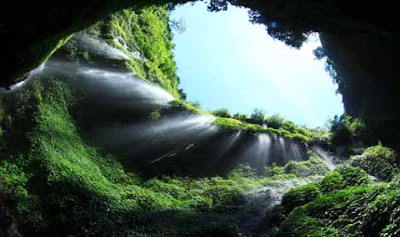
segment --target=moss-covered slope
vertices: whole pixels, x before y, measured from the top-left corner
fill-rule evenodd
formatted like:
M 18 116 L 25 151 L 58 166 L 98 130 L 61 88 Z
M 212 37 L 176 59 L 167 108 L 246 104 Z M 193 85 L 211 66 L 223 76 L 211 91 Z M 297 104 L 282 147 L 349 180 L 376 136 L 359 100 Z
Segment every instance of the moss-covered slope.
M 65 84 L 54 78 L 35 82 L 2 101 L 2 106 L 5 110 L 4 117 L 12 119 L 12 126 L 6 127 L 2 137 L 2 145 L 7 148 L 3 154 L 0 172 L 2 192 L 8 192 L 13 202 L 13 217 L 21 222 L 14 223 L 22 234 L 30 236 L 142 236 L 236 236 L 247 231 L 241 228 L 243 215 L 248 215 L 251 196 L 248 192 L 264 187 L 277 187 L 288 180 L 301 180 L 309 176 L 326 173 L 326 168 L 303 174 L 298 169 L 303 165 L 300 161 L 297 171 L 288 167 L 268 171 L 261 175 L 257 175 L 248 167 L 238 168 L 226 177 L 196 178 L 163 177 L 143 180 L 134 173 L 126 172 L 116 158 L 93 148 L 83 141 L 78 131 L 70 111 L 76 101 L 70 88 Z M 31 100 L 30 107 L 23 102 L 15 107 L 10 103 Z M 19 134 L 21 138 L 11 143 L 10 138 Z M 323 167 L 323 162 L 319 159 L 318 163 Z M 30 121 L 29 127 L 23 121 Z
M 241 144 L 241 148 L 249 148 L 260 137 L 269 142 L 266 134 L 272 137 L 271 141 L 279 142 L 285 137 L 290 145 L 299 144 L 305 149 L 313 145 L 332 146 L 339 139 L 324 131 L 312 131 L 289 124 L 281 128 L 268 128 L 230 118 L 216 118 L 210 126 L 217 126 L 220 135 L 207 140 L 204 147 L 191 153 L 184 153 L 176 163 L 165 160 L 159 165 L 150 166 L 150 172 L 143 175 L 144 168 L 138 172 L 131 168 L 146 159 L 146 153 L 139 154 L 130 165 L 116 152 L 109 152 L 103 147 L 95 146 L 85 133 L 97 122 L 112 118 L 116 127 L 127 121 L 131 122 L 133 115 L 156 123 L 176 115 L 193 116 L 207 113 L 186 102 L 179 99 L 178 85 L 170 42 L 171 36 L 167 26 L 168 15 L 165 6 L 123 11 L 111 16 L 88 29 L 84 33 L 105 41 L 117 48 L 125 55 L 123 60 L 100 57 L 94 53 L 79 48 L 79 38 L 74 37 L 54 55 L 53 59 L 67 61 L 63 68 L 69 76 L 58 74 L 42 74 L 14 92 L 2 94 L 0 98 L 0 234 L 8 236 L 254 236 L 397 236 L 399 232 L 398 201 L 398 161 L 396 152 L 381 145 L 367 149 L 363 154 L 350 158 L 350 162 L 328 173 L 328 167 L 316 153 L 309 153 L 304 161 L 290 161 L 281 165 L 258 162 L 252 163 L 253 167 L 233 160 L 238 150 L 233 150 L 225 156 L 229 158 L 217 160 L 210 155 L 218 141 L 226 146 L 226 138 L 234 134 L 245 133 L 248 141 Z M 78 66 L 89 67 L 103 67 L 107 70 L 121 70 L 125 73 L 134 73 L 141 79 L 164 88 L 170 92 L 175 99 L 169 106 L 160 106 L 137 113 L 111 113 L 103 108 L 88 121 L 81 111 L 89 111 L 90 102 L 101 102 L 100 97 L 90 98 L 90 94 L 76 86 L 82 81 L 74 77 L 71 69 Z M 373 181 L 366 172 L 384 181 L 379 183 Z M 226 169 L 221 174 L 209 167 L 221 167 Z M 149 150 L 154 152 L 161 148 L 153 145 Z M 195 171 L 205 171 L 206 175 L 198 175 Z M 185 152 L 188 147 L 184 146 L 177 149 Z M 297 187 L 286 193 L 292 186 L 309 185 Z M 341 162 L 347 163 L 347 154 Z M 114 10 L 105 6 L 106 12 Z M 156 140 L 162 140 L 162 132 Z M 282 205 L 278 205 L 284 193 Z M 88 21 L 99 18 L 98 14 Z
M 252 21 L 269 25 L 277 23 L 277 27 L 269 27 L 268 31 L 270 35 L 298 48 L 311 32 L 320 32 L 323 36 L 324 47 L 327 54 L 337 66 L 336 68 L 342 79 L 339 84 L 339 90 L 343 95 L 346 111 L 355 117 L 362 117 L 373 132 L 375 138 L 390 142 L 395 145 L 399 140 L 397 131 L 399 127 L 397 104 L 398 99 L 397 64 L 399 30 L 396 23 L 396 8 L 387 4 L 377 4 L 368 2 L 328 1 L 250 1 L 246 0 L 226 1 L 210 1 L 209 9 L 214 11 L 226 9 L 228 1 L 235 5 L 244 6 L 252 9 L 250 16 Z M 154 5 L 161 5 L 170 2 L 168 7 L 172 8 L 175 4 L 188 2 L 187 0 L 119 1 L 102 0 L 80 1 L 74 0 L 65 2 L 58 2 L 51 5 L 45 3 L 23 4 L 13 1 L 6 11 L 13 14 L 1 14 L 1 55 L 5 70 L 1 70 L 1 85 L 8 86 L 22 79 L 26 73 L 38 66 L 48 58 L 51 53 L 73 33 L 84 29 L 98 21 L 105 18 L 111 13 L 130 7 L 138 9 Z M 150 62 L 147 67 L 153 68 L 150 73 L 154 75 L 157 71 L 174 69 L 168 63 L 158 68 Z M 154 79 L 166 82 L 163 76 Z M 144 20 L 154 20 L 154 15 Z M 160 55 L 161 60 L 169 55 Z M 19 19 L 30 19 L 23 22 Z M 172 89 L 177 84 L 171 84 Z

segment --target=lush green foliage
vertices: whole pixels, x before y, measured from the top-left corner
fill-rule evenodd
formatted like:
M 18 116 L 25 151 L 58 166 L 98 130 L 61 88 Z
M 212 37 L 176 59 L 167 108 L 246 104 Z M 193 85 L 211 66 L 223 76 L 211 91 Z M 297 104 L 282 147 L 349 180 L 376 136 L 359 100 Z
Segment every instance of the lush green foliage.
M 250 116 L 251 117 L 249 118 L 255 122 L 259 123 L 263 123 L 265 118 L 265 111 L 261 109 L 257 109 L 257 107 Z
M 284 194 L 282 201 L 282 205 L 284 206 L 285 210 L 285 212 L 290 213 L 295 207 L 303 205 L 315 200 L 316 200 L 320 193 L 319 188 L 315 183 L 311 183 L 309 184 L 293 188 L 288 192 Z
M 397 185 L 379 184 L 368 186 L 356 186 L 322 195 L 315 200 L 305 205 L 295 208 L 286 219 L 283 224 L 282 229 L 281 236 L 372 236 L 396 236 L 398 233 L 398 205 L 400 197 Z
M 249 131 L 254 133 L 258 133 L 265 132 L 265 128 L 264 130 L 261 126 L 255 124 L 245 123 L 235 119 L 231 118 L 227 118 L 217 117 L 215 121 L 213 122 L 214 124 L 226 129 L 231 130 L 244 130 Z
M 395 175 L 399 173 L 399 168 L 395 164 L 397 159 L 397 155 L 392 149 L 385 147 L 384 148 L 380 142 L 378 145 L 368 148 L 364 151 L 362 155 L 355 156 L 351 158 L 351 163 L 352 165 L 360 167 L 366 171 L 370 174 L 380 179 L 387 181 L 391 180 Z
M 162 176 L 144 180 L 138 174 L 126 171 L 115 157 L 105 154 L 89 145 L 82 139 L 73 117 L 75 97 L 66 85 L 56 80 L 48 79 L 43 84 L 35 83 L 0 102 L 0 147 L 1 155 L 0 178 L 0 202 L 3 194 L 10 195 L 21 222 L 19 227 L 26 235 L 47 236 L 241 236 L 246 234 L 242 226 L 244 219 L 252 215 L 255 207 L 253 193 L 264 188 L 278 189 L 293 181 L 308 183 L 310 176 L 326 176 L 318 182 L 294 188 L 283 196 L 283 209 L 275 208 L 269 216 L 279 217 L 281 221 L 286 213 L 280 236 L 399 236 L 400 196 L 395 152 L 381 145 L 367 149 L 361 156 L 353 157 L 351 163 L 362 168 L 342 166 L 326 174 L 328 168 L 321 159 L 314 155 L 305 161 L 291 161 L 283 167 L 274 165 L 265 168 L 264 174 L 257 173 L 249 166 L 240 166 L 224 177 L 195 178 L 172 176 Z M 193 104 L 177 99 L 185 93 L 178 90 L 178 84 L 172 52 L 171 33 L 168 29 L 168 15 L 166 7 L 150 7 L 137 10 L 125 10 L 116 14 L 88 29 L 87 33 L 103 38 L 130 56 L 126 66 L 143 79 L 167 89 L 177 100 L 171 103 L 170 109 L 185 113 L 206 113 Z M 256 110 L 248 119 L 246 115 L 236 114 L 232 119 L 228 110 L 213 111 L 218 117 L 214 123 L 225 129 L 244 130 L 256 133 L 267 133 L 306 143 L 340 146 L 364 137 L 368 133 L 361 120 L 343 116 L 332 121 L 332 136 L 324 130 L 312 130 L 297 126 L 277 115 L 266 117 L 262 111 Z M 271 26 L 273 22 L 269 22 L 269 34 L 297 48 L 306 39 L 309 32 L 306 28 L 290 29 L 283 24 L 279 29 Z M 68 50 L 72 59 L 91 61 L 88 52 L 77 51 L 71 43 Z M 385 181 L 394 180 L 390 183 L 375 184 L 363 169 Z M 159 119 L 165 110 L 154 110 L 149 115 L 149 119 Z M 225 1 L 211 1 L 214 7 L 224 6 Z M 263 22 L 258 13 L 252 11 L 253 20 Z M 261 127 L 264 122 L 269 128 Z
M 177 99 L 185 93 L 181 90 L 178 90 L 179 79 L 176 73 L 176 64 L 174 60 L 172 37 L 172 33 L 168 26 L 169 14 L 166 6 L 152 6 L 150 7 L 135 9 L 127 9 L 113 14 L 104 20 L 97 23 L 84 31 L 84 33 L 96 38 L 109 44 L 124 52 L 128 59 L 125 63 L 126 68 L 134 72 L 136 76 L 151 83 L 161 86 Z M 76 43 L 73 38 L 63 49 L 66 53 L 67 58 L 73 61 L 78 62 L 93 63 L 87 51 L 81 50 L 76 48 Z M 108 64 L 112 64 L 116 62 L 108 62 Z
M 400 194 L 397 182 L 389 183 L 373 183 L 370 177 L 361 169 L 349 166 L 340 166 L 335 170 L 327 173 L 325 177 L 316 183 L 294 188 L 284 195 L 282 203 L 285 211 L 290 213 L 284 221 L 281 229 L 280 236 L 391 236 L 395 236 L 400 232 L 398 227 L 399 221 L 398 217 L 399 215 L 398 204 L 400 200 Z
M 42 64 L 46 62 L 53 54 L 55 52 L 67 42 L 72 36 L 72 34 L 64 37 L 59 38 L 59 36 L 49 38 L 40 40 L 37 41 L 37 45 L 28 52 L 24 52 L 25 54 L 23 58 L 19 58 L 18 65 L 19 67 L 10 72 L 10 77 L 7 77 L 8 83 L 14 84 L 15 83 L 26 79 L 29 74 L 29 71 L 33 70 L 38 67 Z M 19 49 L 14 49 L 14 52 L 21 50 Z M 8 86 L 10 84 L 5 84 Z M 27 62 L 27 64 L 24 63 Z
M 231 172 L 227 177 L 191 178 L 168 176 L 143 180 L 134 173 L 126 172 L 115 157 L 104 154 L 88 145 L 82 139 L 71 115 L 77 97 L 66 84 L 54 79 L 48 79 L 28 86 L 21 90 L 5 106 L 5 116 L 11 113 L 13 126 L 6 128 L 5 136 L 13 135 L 13 130 L 18 128 L 23 136 L 22 140 L 14 144 L 0 168 L 1 183 L 4 188 L 11 191 L 11 195 L 16 204 L 16 209 L 23 218 L 20 230 L 31 235 L 51 235 L 53 230 L 64 236 L 104 236 L 127 235 L 138 236 L 142 235 L 153 236 L 185 236 L 198 235 L 202 236 L 217 235 L 237 236 L 244 231 L 240 226 L 243 215 L 252 215 L 248 213 L 252 198 L 251 191 L 266 187 L 280 187 L 282 182 L 303 179 L 281 167 L 281 172 L 264 174 L 257 174 L 248 166 L 242 166 Z M 25 103 L 10 104 L 16 100 L 36 101 L 29 106 Z M 29 126 L 22 122 L 33 121 Z
M 248 116 L 245 114 L 244 114 L 237 113 L 233 115 L 233 119 L 234 118 L 243 122 L 244 121 L 248 120 Z
M 351 134 L 344 119 L 346 117 L 342 116 L 338 117 L 339 116 L 335 116 L 334 120 L 331 121 L 331 127 L 330 131 L 332 135 L 331 142 L 332 142 L 334 146 L 342 146 L 350 143 L 351 141 Z
M 128 66 L 136 72 L 138 76 L 160 85 L 172 94 L 175 98 L 179 98 L 178 88 L 179 80 L 176 73 L 176 65 L 173 59 L 174 56 L 172 52 L 173 45 L 171 41 L 172 39 L 172 33 L 168 27 L 169 15 L 166 7 L 159 7 L 153 6 L 134 11 L 131 8 L 112 15 L 109 20 L 104 23 L 107 28 L 105 34 L 115 46 L 126 52 L 129 56 L 131 52 L 140 52 L 141 58 L 132 57 L 128 62 Z
M 331 122 L 331 127 L 330 131 L 332 135 L 331 141 L 334 146 L 341 146 L 349 144 L 350 142 L 354 140 L 367 142 L 369 139 L 368 135 L 368 131 L 364 123 L 358 118 L 353 119 L 350 115 L 343 115 L 339 117 L 337 115 Z
M 284 168 L 285 168 L 285 172 L 289 173 L 293 173 L 300 177 L 306 177 L 312 174 L 325 175 L 329 170 L 328 166 L 321 159 L 321 158 L 314 154 L 312 154 L 308 160 L 301 162 L 297 162 L 292 160 L 287 163 Z
M 312 144 L 316 144 L 327 147 L 331 144 L 331 134 L 327 131 L 323 129 L 311 129 L 304 127 L 300 127 L 278 115 L 273 115 L 265 118 L 265 111 L 256 108 L 249 118 L 246 114 L 235 113 L 232 117 L 228 109 L 221 109 L 210 112 L 218 118 L 213 123 L 226 129 L 243 130 L 249 131 L 255 133 L 263 133 L 265 132 L 274 135 L 283 137 L 288 139 L 292 139 L 301 143 L 306 144 L 310 143 Z M 267 125 L 267 129 L 263 126 L 261 125 Z
M 193 104 L 190 102 L 183 100 L 175 100 L 170 103 L 170 107 L 166 108 L 164 108 L 165 112 L 167 110 L 176 110 L 182 112 L 180 113 L 199 114 L 205 114 L 209 115 L 209 113 L 203 110 L 194 104 Z
M 271 164 L 271 165 L 266 167 L 265 170 L 264 175 L 268 176 L 269 177 L 277 175 L 285 174 L 285 167 L 279 166 L 275 163 Z
M 328 193 L 332 191 L 337 190 L 343 189 L 352 186 L 358 186 L 367 185 L 372 183 L 371 179 L 366 172 L 361 169 L 357 167 L 345 166 L 340 166 L 333 171 L 327 173 L 325 177 L 319 181 L 320 190 L 324 193 Z
M 264 120 L 268 127 L 275 128 L 275 129 L 279 129 L 283 127 L 285 120 L 283 117 L 277 114 L 269 117 L 265 118 L 265 120 Z
M 230 118 L 232 117 L 228 109 L 224 108 L 221 109 L 212 111 L 211 113 L 215 116 L 225 118 Z
M 239 120 L 231 118 L 227 118 L 217 117 L 214 124 L 225 129 L 232 130 L 243 130 L 248 131 L 254 133 L 267 133 L 271 135 L 283 137 L 289 139 L 294 140 L 301 143 L 306 144 L 313 141 L 308 135 L 313 133 L 311 130 L 309 131 L 305 129 L 303 130 L 294 130 L 294 132 L 289 131 L 285 129 L 265 128 L 257 124 L 243 122 Z M 301 131 L 302 133 L 298 132 Z

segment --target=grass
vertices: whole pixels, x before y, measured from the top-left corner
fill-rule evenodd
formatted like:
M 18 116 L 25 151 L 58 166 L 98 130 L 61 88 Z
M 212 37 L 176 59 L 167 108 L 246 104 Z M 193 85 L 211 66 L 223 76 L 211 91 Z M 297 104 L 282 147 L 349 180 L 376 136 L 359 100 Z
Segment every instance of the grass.
M 214 120 L 214 124 L 225 129 L 230 130 L 242 130 L 257 134 L 262 133 L 267 133 L 271 135 L 284 137 L 285 138 L 297 141 L 301 143 L 306 144 L 312 142 L 311 138 L 307 136 L 297 132 L 291 132 L 287 130 L 283 129 L 265 128 L 257 124 L 255 124 L 243 122 L 233 118 L 227 118 L 217 117 L 215 121 Z
M 395 206 L 399 199 L 399 193 L 397 185 L 379 184 L 374 185 L 360 186 L 355 186 L 341 190 L 336 190 L 327 194 L 321 195 L 314 201 L 294 209 L 283 223 L 281 236 L 396 236 L 399 230 L 397 226 L 398 222 L 395 217 L 397 212 Z
M 174 46 L 171 41 L 172 39 L 172 33 L 168 26 L 169 14 L 166 6 L 151 6 L 136 10 L 134 9 L 127 9 L 111 15 L 109 19 L 97 24 L 92 31 L 97 28 L 101 28 L 99 36 L 107 40 L 107 42 L 125 52 L 131 58 L 127 62 L 127 67 L 136 72 L 137 76 L 148 81 L 161 86 L 177 99 L 181 98 L 178 92 L 179 80 L 176 73 L 176 65 L 172 49 Z M 132 53 L 140 53 L 141 58 L 134 57 Z
M 364 171 L 359 168 L 347 166 L 343 166 L 335 170 L 330 172 L 322 179 L 315 184 L 311 184 L 293 189 L 285 194 L 283 203 L 282 204 L 290 213 L 283 223 L 280 236 L 395 236 L 399 234 L 398 204 L 400 200 L 400 194 L 399 187 L 397 182 L 387 183 L 373 183 L 368 175 Z
M 4 188 L 11 191 L 19 215 L 24 217 L 22 232 L 34 235 L 49 235 L 52 230 L 63 231 L 70 236 L 79 236 L 82 232 L 89 236 L 139 235 L 158 236 L 188 236 L 192 234 L 229 233 L 234 236 L 244 232 L 239 226 L 250 204 L 249 191 L 267 186 L 278 186 L 286 180 L 303 179 L 281 167 L 281 173 L 259 175 L 248 166 L 241 166 L 234 170 L 226 177 L 192 178 L 188 177 L 166 176 L 144 180 L 134 173 L 126 172 L 116 157 L 107 155 L 85 143 L 80 136 L 70 112 L 76 102 L 76 97 L 67 85 L 53 78 L 41 83 L 36 83 L 19 92 L 21 95 L 15 98 L 36 97 L 36 113 L 21 113 L 25 109 L 17 108 L 18 114 L 12 114 L 15 125 L 20 120 L 27 119 L 19 115 L 30 116 L 34 121 L 33 126 L 25 134 L 28 147 L 24 152 L 15 152 L 4 159 L 0 168 L 1 183 Z M 11 135 L 8 128 L 4 136 Z M 146 223 L 141 223 L 140 219 L 145 217 Z M 182 223 L 187 223 L 185 227 L 181 228 Z
M 88 144 L 82 137 L 73 117 L 74 106 L 80 96 L 67 85 L 57 79 L 46 78 L 42 81 L 33 81 L 26 87 L 11 95 L 2 97 L 0 103 L 0 149 L 1 153 L 0 180 L 0 197 L 9 194 L 18 229 L 23 235 L 37 236 L 246 236 L 246 231 L 242 225 L 243 221 L 261 208 L 266 203 L 255 204 L 253 192 L 265 188 L 277 190 L 289 182 L 305 183 L 318 180 L 319 181 L 295 188 L 285 194 L 283 204 L 270 211 L 262 222 L 270 236 L 398 236 L 400 231 L 400 198 L 395 152 L 380 145 L 368 149 L 359 157 L 352 158 L 351 163 L 360 167 L 342 166 L 330 172 L 324 162 L 313 154 L 307 161 L 292 161 L 283 166 L 273 165 L 265 168 L 264 172 L 256 172 L 249 166 L 243 164 L 235 168 L 225 177 L 207 177 L 201 178 L 160 175 L 146 180 L 136 173 L 126 171 L 116 156 L 110 155 Z M 180 99 L 177 87 L 179 81 L 176 75 L 172 52 L 171 33 L 168 29 L 168 14 L 166 6 L 146 8 L 134 11 L 124 10 L 91 27 L 86 32 L 104 39 L 131 56 L 125 66 L 144 80 L 167 89 L 176 99 L 169 108 L 153 111 L 148 119 L 157 119 L 170 110 L 183 114 L 210 114 L 190 103 Z M 227 130 L 244 130 L 255 134 L 266 133 L 295 140 L 304 144 L 329 144 L 331 137 L 326 131 L 301 128 L 278 117 L 269 120 L 277 126 L 268 128 L 234 119 L 217 117 L 213 124 Z M 390 183 L 373 183 L 366 172 L 381 175 Z M 90 60 L 86 52 L 76 53 L 85 60 Z M 141 58 L 134 57 L 132 52 L 140 52 Z M 359 126 L 358 122 L 353 125 L 355 132 Z

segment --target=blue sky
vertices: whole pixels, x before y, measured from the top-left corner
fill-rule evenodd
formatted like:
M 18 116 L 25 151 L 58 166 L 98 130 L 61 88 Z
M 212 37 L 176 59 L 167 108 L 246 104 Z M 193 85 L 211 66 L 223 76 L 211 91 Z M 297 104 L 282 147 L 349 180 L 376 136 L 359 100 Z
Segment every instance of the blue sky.
M 215 13 L 208 12 L 204 3 L 198 2 L 193 5 L 187 4 L 178 7 L 172 12 L 171 19 L 183 18 L 186 23 L 186 30 L 180 34 L 176 31 L 173 41 L 176 45 L 174 51 L 178 69 L 178 74 L 181 79 L 180 87 L 187 93 L 189 101 L 198 101 L 203 109 L 212 110 L 226 107 L 233 114 L 237 112 L 251 114 L 254 108 L 264 109 L 268 115 L 279 114 L 299 125 L 305 125 L 309 127 L 323 127 L 328 119 L 343 113 L 342 95 L 335 93 L 337 87 L 324 69 L 324 61 L 316 61 L 312 51 L 321 44 L 316 36 L 303 46 L 301 50 L 293 49 L 278 41 L 274 41 L 267 33 L 263 25 L 255 25 L 249 22 L 246 8 L 229 7 L 228 11 Z

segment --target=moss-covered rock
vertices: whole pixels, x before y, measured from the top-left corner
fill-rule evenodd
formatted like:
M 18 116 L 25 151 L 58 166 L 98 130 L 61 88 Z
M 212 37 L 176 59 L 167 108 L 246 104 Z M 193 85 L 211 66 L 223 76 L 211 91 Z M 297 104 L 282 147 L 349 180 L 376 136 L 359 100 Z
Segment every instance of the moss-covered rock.
M 388 218 L 391 213 L 394 216 L 397 212 L 395 208 L 388 203 L 384 204 L 385 208 L 371 209 L 380 200 L 384 200 L 387 195 L 393 192 L 397 188 L 386 185 L 376 185 L 372 186 L 352 187 L 327 194 L 319 196 L 316 200 L 305 205 L 295 208 L 289 215 L 283 223 L 280 236 L 378 236 L 380 235 L 385 236 L 386 233 L 395 234 L 393 227 L 399 222 Z M 371 212 L 380 211 L 390 213 L 381 217 L 378 215 L 371 215 Z M 366 230 L 370 230 L 369 234 Z
M 357 167 L 345 166 L 339 166 L 333 171 L 328 172 L 324 178 L 319 181 L 320 190 L 324 193 L 328 193 L 335 190 L 338 190 L 353 186 L 361 186 L 371 184 L 372 180 L 367 173 L 363 170 Z
M 397 154 L 391 149 L 387 147 L 383 147 L 381 143 L 376 146 L 370 147 L 365 150 L 362 155 L 355 156 L 351 158 L 351 164 L 361 168 L 370 174 L 382 180 L 388 181 L 394 177 L 395 175 L 399 173 L 399 169 L 396 164 L 397 160 Z
M 72 113 L 77 102 L 76 92 L 64 82 L 53 78 L 44 78 L 31 82 L 12 95 L 13 99 L 8 98 L 3 106 L 5 116 L 11 115 L 13 122 L 10 128 L 6 128 L 4 136 L 14 135 L 17 129 L 22 136 L 7 153 L 0 168 L 1 186 L 9 192 L 12 202 L 11 208 L 21 220 L 18 230 L 23 234 L 33 236 L 52 236 L 56 234 L 63 236 L 111 236 L 115 235 L 179 236 L 237 236 L 246 232 L 241 226 L 243 215 L 249 215 L 248 211 L 251 206 L 251 191 L 269 187 L 278 187 L 286 182 L 295 182 L 299 178 L 293 174 L 275 173 L 267 176 L 258 174 L 250 167 L 235 170 L 225 177 L 194 178 L 174 176 L 154 177 L 148 181 L 143 179 L 136 173 L 126 172 L 116 156 L 107 155 L 91 146 L 82 138 Z M 26 107 L 24 103 L 10 103 L 18 100 L 35 102 L 32 107 Z M 30 124 L 23 121 L 32 121 Z
M 291 173 L 295 174 L 300 177 L 306 177 L 312 174 L 313 175 L 325 175 L 329 170 L 329 168 L 325 162 L 319 157 L 315 155 L 311 155 L 308 160 L 299 162 L 297 161 L 290 161 L 286 164 L 284 168 L 286 173 Z
M 68 85 L 53 78 L 44 78 L 15 93 L 2 97 L 0 104 L 0 217 L 0 232 L 14 225 L 14 235 L 22 234 L 34 236 L 239 236 L 247 233 L 241 225 L 252 200 L 248 196 L 251 191 L 271 187 L 280 187 L 287 181 L 327 173 L 327 167 L 320 158 L 313 157 L 305 161 L 291 161 L 283 167 L 260 167 L 266 173 L 256 172 L 250 167 L 236 169 L 225 177 L 198 177 L 160 176 L 145 180 L 136 173 L 127 171 L 116 157 L 95 148 L 83 138 L 81 127 L 77 127 L 75 104 L 77 97 Z M 167 89 L 176 99 L 169 108 L 153 110 L 149 115 L 152 120 L 162 119 L 167 113 L 198 114 L 207 113 L 179 98 L 178 83 L 172 58 L 167 6 L 129 9 L 105 18 L 107 14 L 137 3 L 126 1 L 115 4 L 101 0 L 82 3 L 75 1 L 61 2 L 51 5 L 38 3 L 39 11 L 29 9 L 24 16 L 32 21 L 24 27 L 5 25 L 7 40 L 2 46 L 7 48 L 1 56 L 6 59 L 1 81 L 4 86 L 21 79 L 30 70 L 47 60 L 54 51 L 68 40 L 71 34 L 88 26 L 98 20 L 102 20 L 84 32 L 102 39 L 128 55 L 128 61 L 112 62 L 134 72 L 139 78 Z M 377 18 L 373 21 L 376 4 L 356 16 L 354 9 L 347 2 L 301 3 L 295 1 L 280 3 L 253 1 L 237 1 L 255 10 L 252 20 L 269 24 L 266 16 L 279 19 L 280 29 L 269 28 L 273 36 L 297 47 L 311 30 L 323 31 L 324 47 L 335 62 L 343 78 L 337 78 L 340 90 L 344 95 L 346 108 L 353 114 L 362 115 L 367 118 L 372 114 L 369 125 L 377 118 L 378 125 L 394 125 L 382 130 L 385 139 L 396 142 L 397 136 L 389 136 L 397 132 L 397 106 L 387 108 L 388 100 L 397 101 L 397 81 L 390 77 L 394 69 L 392 56 L 398 53 L 397 38 L 385 19 Z M 283 204 L 288 214 L 282 226 L 281 236 L 399 236 L 399 199 L 398 174 L 394 152 L 379 145 L 366 150 L 362 156 L 352 158 L 351 163 L 391 183 L 374 184 L 362 169 L 347 166 L 328 173 L 320 182 L 293 189 L 285 195 Z M 245 122 L 245 118 L 239 115 L 237 120 L 230 118 L 217 118 L 213 124 L 228 132 L 241 130 L 256 134 L 266 133 L 277 138 L 282 137 L 305 144 L 327 144 L 331 138 L 326 132 L 302 128 L 276 117 L 268 120 L 269 128 Z M 89 63 L 102 61 L 87 52 L 77 51 L 73 41 L 63 48 L 71 61 Z M 211 1 L 211 10 L 220 9 L 226 6 L 224 1 Z M 386 77 L 378 73 L 380 69 L 387 69 Z M 370 87 L 380 94 L 372 98 Z M 150 5 L 164 1 L 150 1 L 142 4 Z M 364 39 L 369 39 L 362 47 L 356 47 Z M 354 52 L 357 57 L 349 57 L 347 51 Z M 381 78 L 389 78 L 386 82 L 381 84 Z M 363 84 L 358 78 L 371 82 Z M 352 133 L 359 132 L 355 126 Z M 293 32 L 294 26 L 301 27 Z M 202 157 L 203 164 L 208 157 Z M 318 9 L 318 15 L 312 10 Z
M 312 201 L 316 200 L 320 193 L 318 185 L 314 183 L 313 183 L 293 188 L 288 192 L 284 194 L 282 201 L 282 205 L 284 206 L 285 210 L 286 213 L 290 213 L 294 208 L 308 203 Z

